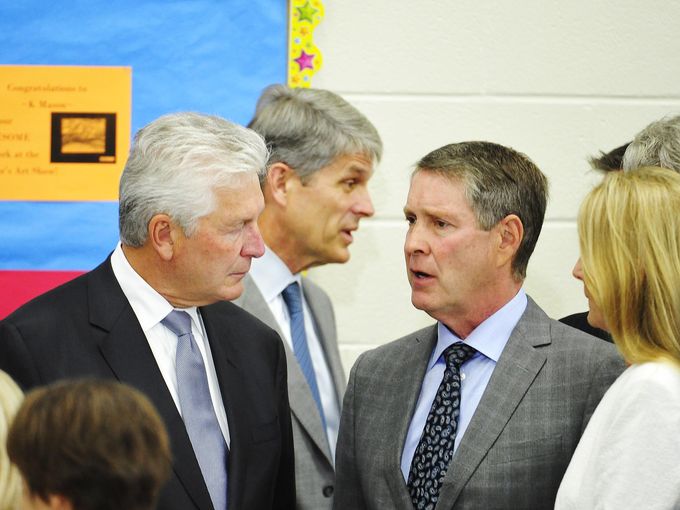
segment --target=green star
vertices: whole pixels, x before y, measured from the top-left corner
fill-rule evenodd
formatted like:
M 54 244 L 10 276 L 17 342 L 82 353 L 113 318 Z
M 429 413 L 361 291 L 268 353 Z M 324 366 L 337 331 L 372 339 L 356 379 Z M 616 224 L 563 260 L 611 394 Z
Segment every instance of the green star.
M 310 5 L 308 0 L 303 7 L 296 7 L 299 13 L 299 17 L 300 21 L 307 21 L 311 23 L 313 22 L 313 16 L 319 11 Z

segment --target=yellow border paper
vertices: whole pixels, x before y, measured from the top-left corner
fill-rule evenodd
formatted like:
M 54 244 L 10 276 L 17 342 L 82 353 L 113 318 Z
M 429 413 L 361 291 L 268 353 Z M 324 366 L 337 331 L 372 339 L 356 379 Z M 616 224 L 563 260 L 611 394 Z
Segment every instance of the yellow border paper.
M 0 65 L 0 188 L 0 200 L 37 201 L 115 201 L 118 197 L 118 181 L 129 151 L 131 116 L 131 69 L 126 67 L 62 66 L 20 66 Z
M 310 87 L 312 76 L 322 67 L 323 61 L 321 53 L 314 43 L 313 32 L 324 16 L 324 7 L 321 0 L 289 0 L 289 13 L 290 27 L 289 34 L 288 85 L 292 87 Z

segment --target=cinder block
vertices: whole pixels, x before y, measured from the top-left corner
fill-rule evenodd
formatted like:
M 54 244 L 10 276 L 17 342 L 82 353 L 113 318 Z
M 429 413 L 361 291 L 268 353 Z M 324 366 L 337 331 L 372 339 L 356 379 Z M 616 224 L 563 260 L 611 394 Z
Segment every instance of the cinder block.
M 346 0 L 326 3 L 326 17 L 316 30 L 315 41 L 325 57 L 323 71 L 314 77 L 314 86 L 336 89 L 343 92 L 456 94 L 518 94 L 638 97 L 678 97 L 677 79 L 680 74 L 680 39 L 676 34 L 680 3 L 666 0 L 599 2 L 576 0 L 569 2 L 530 0 L 516 2 L 460 0 L 453 2 L 426 0 L 415 2 L 387 0 Z

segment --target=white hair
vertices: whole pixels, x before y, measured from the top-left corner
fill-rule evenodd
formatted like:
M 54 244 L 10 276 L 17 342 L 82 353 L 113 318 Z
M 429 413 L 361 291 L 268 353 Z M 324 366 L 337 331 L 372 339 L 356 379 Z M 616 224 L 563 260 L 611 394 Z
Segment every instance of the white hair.
M 261 136 L 252 130 L 215 116 L 186 112 L 162 116 L 138 131 L 120 181 L 119 225 L 121 242 L 132 247 L 141 247 L 147 240 L 149 222 L 155 214 L 166 213 L 181 226 L 187 236 L 191 236 L 197 224 L 197 220 L 213 211 L 216 205 L 214 190 L 233 185 L 235 175 L 252 174 L 262 179 L 266 171 L 268 152 Z
M 624 171 L 628 171 L 641 167 L 657 166 L 680 172 L 680 116 L 665 117 L 650 124 L 637 135 L 627 148 L 623 158 L 622 166 Z

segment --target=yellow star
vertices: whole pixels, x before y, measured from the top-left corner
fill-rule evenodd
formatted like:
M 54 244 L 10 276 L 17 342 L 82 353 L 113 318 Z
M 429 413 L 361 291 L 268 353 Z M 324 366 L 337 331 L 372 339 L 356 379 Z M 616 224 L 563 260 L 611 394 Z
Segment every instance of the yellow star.
M 299 21 L 307 21 L 311 24 L 313 21 L 313 17 L 318 11 L 318 9 L 313 8 L 307 0 L 304 6 L 295 8 L 299 11 Z

